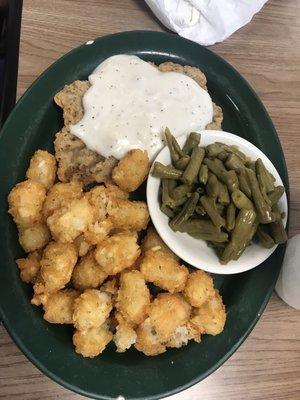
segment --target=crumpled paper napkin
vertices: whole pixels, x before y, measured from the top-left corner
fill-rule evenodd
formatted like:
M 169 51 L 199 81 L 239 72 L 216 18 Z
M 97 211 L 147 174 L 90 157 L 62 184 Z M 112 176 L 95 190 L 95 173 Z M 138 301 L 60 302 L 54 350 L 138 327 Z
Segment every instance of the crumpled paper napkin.
M 221 42 L 227 38 L 238 29 L 250 22 L 254 14 L 258 12 L 268 0 L 145 0 L 155 15 L 166 27 L 184 37 L 203 45 L 211 45 L 217 42 Z

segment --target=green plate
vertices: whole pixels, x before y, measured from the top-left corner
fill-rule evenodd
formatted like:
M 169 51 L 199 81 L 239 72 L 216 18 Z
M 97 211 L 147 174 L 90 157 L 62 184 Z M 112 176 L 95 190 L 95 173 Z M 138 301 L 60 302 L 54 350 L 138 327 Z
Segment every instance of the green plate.
M 40 309 L 29 304 L 32 292 L 31 286 L 22 283 L 14 260 L 24 254 L 18 243 L 16 227 L 7 214 L 6 196 L 14 185 L 23 179 L 30 157 L 37 148 L 53 151 L 53 137 L 62 125 L 62 112 L 54 105 L 53 97 L 64 85 L 78 79 L 85 79 L 98 64 L 109 56 L 120 53 L 135 54 L 148 61 L 159 63 L 169 60 L 178 63 L 199 67 L 207 75 L 209 92 L 215 102 L 222 107 L 224 114 L 224 130 L 240 135 L 260 148 L 273 162 L 288 189 L 288 178 L 283 153 L 275 130 L 263 105 L 244 79 L 226 62 L 207 49 L 172 34 L 144 31 L 136 31 L 116 34 L 95 40 L 93 44 L 80 46 L 61 58 L 39 77 L 19 101 L 2 130 L 0 138 L 1 180 L 1 213 L 0 250 L 1 257 L 0 278 L 0 311 L 5 326 L 13 339 L 26 356 L 42 371 L 57 382 L 78 393 L 98 399 L 114 399 L 121 395 L 128 399 L 158 399 L 185 389 L 211 374 L 235 351 L 251 331 L 265 307 L 274 287 L 283 259 L 285 247 L 281 245 L 264 264 L 246 273 L 232 276 L 215 276 L 215 281 L 220 290 L 227 308 L 227 321 L 224 332 L 216 337 L 204 336 L 200 345 L 193 342 L 180 349 L 171 349 L 157 357 L 147 357 L 133 349 L 123 354 L 115 353 L 113 344 L 109 345 L 102 355 L 93 359 L 85 359 L 75 353 L 72 343 L 72 328 L 68 326 L 55 326 L 44 321 Z

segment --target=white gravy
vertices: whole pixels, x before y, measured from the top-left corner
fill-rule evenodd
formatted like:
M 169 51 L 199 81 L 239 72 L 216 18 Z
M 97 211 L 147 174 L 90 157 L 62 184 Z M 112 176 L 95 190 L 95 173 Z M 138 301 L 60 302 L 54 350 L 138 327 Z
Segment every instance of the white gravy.
M 131 149 L 138 148 L 147 150 L 151 160 L 163 146 L 162 135 L 164 130 L 167 126 L 176 137 L 192 131 L 205 129 L 206 125 L 212 121 L 213 115 L 213 108 L 212 101 L 208 93 L 197 84 L 191 77 L 175 72 L 162 72 L 148 63 L 135 56 L 129 55 L 116 55 L 107 59 L 98 66 L 89 77 L 91 86 L 85 94 L 83 98 L 84 115 L 81 121 L 76 124 L 70 126 L 71 133 L 80 138 L 88 148 L 106 157 L 111 156 L 120 159 Z

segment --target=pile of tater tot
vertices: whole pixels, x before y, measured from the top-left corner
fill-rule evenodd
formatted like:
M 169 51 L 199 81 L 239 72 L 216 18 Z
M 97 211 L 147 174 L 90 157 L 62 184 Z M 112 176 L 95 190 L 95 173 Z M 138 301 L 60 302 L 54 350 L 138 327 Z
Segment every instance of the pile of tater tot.
M 86 357 L 95 357 L 102 353 L 109 342 L 114 341 L 117 352 L 124 352 L 132 346 L 146 355 L 152 356 L 165 352 L 168 347 L 180 348 L 191 339 L 200 342 L 202 334 L 218 335 L 223 330 L 226 318 L 225 307 L 210 275 L 201 270 L 191 270 L 182 264 L 179 259 L 163 242 L 153 227 L 148 227 L 149 215 L 146 203 L 142 201 L 133 201 L 128 198 L 145 180 L 149 171 L 149 160 L 146 152 L 137 149 L 129 152 L 113 170 L 111 181 L 86 191 L 80 182 L 75 181 L 64 183 L 57 181 L 57 165 L 55 157 L 46 151 L 37 150 L 30 161 L 25 180 L 14 187 L 8 196 L 9 210 L 18 228 L 20 244 L 28 255 L 24 258 L 16 260 L 22 281 L 33 284 L 32 304 L 43 307 L 45 321 L 55 324 L 73 324 L 75 329 L 73 339 L 76 352 Z

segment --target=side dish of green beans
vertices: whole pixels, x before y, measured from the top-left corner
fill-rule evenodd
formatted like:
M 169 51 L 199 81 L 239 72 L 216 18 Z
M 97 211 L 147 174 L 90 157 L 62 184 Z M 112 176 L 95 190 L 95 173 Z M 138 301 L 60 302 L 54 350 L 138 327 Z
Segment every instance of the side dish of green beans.
M 169 225 L 172 230 L 186 233 L 195 238 L 205 240 L 209 246 L 214 248 L 222 264 L 226 264 L 230 261 L 238 259 L 253 239 L 258 241 L 262 246 L 269 249 L 277 244 L 287 242 L 287 235 L 282 222 L 284 215 L 278 207 L 278 202 L 284 192 L 284 187 L 275 185 L 275 178 L 266 168 L 261 159 L 251 160 L 235 146 L 231 146 L 219 142 L 213 143 L 205 147 L 200 146 L 200 134 L 193 132 L 189 135 L 182 149 L 167 127 L 165 131 L 165 137 L 170 153 L 172 164 L 167 166 L 157 162 L 153 164 L 152 175 L 161 179 L 160 197 L 161 201 L 161 211 L 169 217 Z

